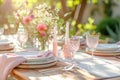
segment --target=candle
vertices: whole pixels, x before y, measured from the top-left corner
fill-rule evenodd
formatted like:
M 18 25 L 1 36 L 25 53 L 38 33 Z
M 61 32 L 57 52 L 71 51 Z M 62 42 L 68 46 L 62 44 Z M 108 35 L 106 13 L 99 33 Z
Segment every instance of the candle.
M 69 46 L 67 45 L 69 38 L 69 22 L 66 23 L 66 27 L 65 40 L 65 44 L 63 46 L 63 52 L 64 58 L 70 58 L 70 53 L 71 53 L 69 49 L 67 47 Z
M 69 22 L 67 22 L 66 25 L 66 30 L 65 39 L 65 43 L 66 45 L 69 38 Z
M 53 56 L 56 57 L 57 57 L 58 50 L 57 47 L 58 46 L 57 43 L 56 34 L 57 36 L 57 26 L 55 26 L 54 29 L 54 34 L 53 39 L 54 37 L 53 42 Z

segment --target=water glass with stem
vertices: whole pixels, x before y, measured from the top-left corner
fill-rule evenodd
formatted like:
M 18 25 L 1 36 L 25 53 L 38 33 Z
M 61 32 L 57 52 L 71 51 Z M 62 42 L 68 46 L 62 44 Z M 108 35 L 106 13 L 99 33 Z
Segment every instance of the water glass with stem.
M 70 61 L 71 65 L 65 66 L 64 69 L 67 70 L 71 70 L 74 66 L 75 68 L 76 62 L 73 60 L 75 52 L 79 50 L 80 42 L 80 38 L 78 36 L 75 36 L 71 37 L 68 41 L 67 45 L 66 46 L 66 50 L 68 50 L 69 54 L 66 53 L 65 55 L 67 56 L 64 57 Z M 66 55 L 66 54 L 67 54 L 68 55 Z M 68 58 L 68 56 L 69 56 L 69 57 Z
M 28 39 L 28 35 L 27 31 L 22 31 L 24 32 L 20 32 L 18 33 L 18 37 L 17 37 L 19 42 L 21 46 L 22 49 L 24 46 L 24 45 Z
M 95 49 L 97 46 L 99 42 L 99 35 L 97 34 L 92 34 L 88 33 L 90 34 L 86 34 L 86 42 L 89 49 L 91 50 L 92 54 L 92 60 L 94 56 L 93 57 Z

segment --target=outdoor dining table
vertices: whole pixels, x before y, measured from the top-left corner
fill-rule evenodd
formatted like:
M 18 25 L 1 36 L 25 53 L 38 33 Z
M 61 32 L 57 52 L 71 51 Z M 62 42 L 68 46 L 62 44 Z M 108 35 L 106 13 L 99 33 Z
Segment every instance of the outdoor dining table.
M 17 79 L 18 80 L 120 80 L 120 75 L 114 76 L 110 77 L 112 76 L 106 77 L 104 75 L 104 77 L 94 74 L 90 73 L 86 70 L 81 68 L 74 68 L 68 71 L 64 70 L 64 68 L 66 65 L 66 63 L 61 61 L 57 61 L 56 65 L 46 68 L 30 69 L 25 69 L 17 68 L 13 69 L 12 74 L 11 72 L 11 76 Z M 113 56 L 111 57 L 98 57 L 106 60 L 118 61 L 116 62 L 114 63 L 120 66 L 120 61 L 119 57 Z M 89 54 L 87 54 L 84 52 L 78 52 L 76 53 L 80 55 L 77 55 L 77 58 L 81 57 L 81 53 L 82 54 L 84 55 L 84 54 L 89 56 Z M 111 66 L 115 64 L 113 63 L 114 64 L 109 64 L 109 66 Z M 97 73 L 99 74 L 99 70 Z M 80 59 L 79 62 L 81 62 Z M 90 68 L 92 69 L 91 66 Z M 81 65 L 80 63 L 79 65 Z M 119 71 L 118 73 L 120 73 Z M 88 61 L 89 63 L 89 60 Z M 101 65 L 102 67 L 102 64 Z M 101 70 L 102 72 L 102 69 Z

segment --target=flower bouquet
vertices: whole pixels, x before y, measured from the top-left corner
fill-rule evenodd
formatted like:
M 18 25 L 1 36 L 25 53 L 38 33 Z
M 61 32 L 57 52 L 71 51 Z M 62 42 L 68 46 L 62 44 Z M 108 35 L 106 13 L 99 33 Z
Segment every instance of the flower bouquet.
M 57 9 L 53 9 L 46 4 L 38 4 L 40 5 L 35 5 L 34 8 L 25 8 L 25 6 L 21 6 L 21 9 L 20 9 L 16 11 L 17 16 L 16 20 L 17 19 L 19 23 L 21 23 L 24 28 L 25 29 L 27 30 L 29 37 L 29 39 L 37 39 L 40 43 L 40 49 L 43 50 L 46 48 L 46 44 L 49 43 L 50 39 L 51 40 L 53 32 L 54 26 L 57 26 L 58 19 L 59 19 L 58 15 L 58 11 Z M 25 4 L 27 5 L 30 3 Z

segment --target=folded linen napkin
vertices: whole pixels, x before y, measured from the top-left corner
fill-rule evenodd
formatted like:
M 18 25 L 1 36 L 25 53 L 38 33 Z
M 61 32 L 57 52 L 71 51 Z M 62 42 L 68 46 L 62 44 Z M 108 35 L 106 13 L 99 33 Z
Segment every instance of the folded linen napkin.
M 45 51 L 47 52 L 43 52 L 41 55 L 41 53 L 36 56 L 38 57 L 48 57 L 52 55 L 53 55 L 51 51 Z
M 12 70 L 17 66 L 23 62 L 27 60 L 23 57 L 18 55 L 1 54 L 0 55 L 0 80 L 6 80 L 7 78 L 7 77 Z

